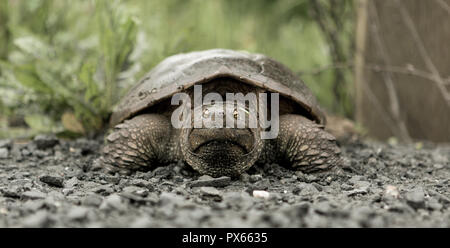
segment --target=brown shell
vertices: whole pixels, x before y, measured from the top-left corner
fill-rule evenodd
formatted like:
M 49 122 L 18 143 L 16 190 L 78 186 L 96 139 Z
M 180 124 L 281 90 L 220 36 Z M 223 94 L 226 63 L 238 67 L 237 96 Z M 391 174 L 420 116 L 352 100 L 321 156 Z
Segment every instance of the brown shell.
M 115 125 L 133 116 L 139 112 L 165 99 L 194 85 L 206 82 L 218 77 L 231 77 L 246 83 L 267 89 L 272 92 L 277 92 L 284 96 L 293 100 L 298 103 L 307 111 L 308 111 L 317 123 L 325 124 L 325 117 L 318 105 L 315 97 L 303 82 L 290 70 L 285 66 L 278 62 L 262 54 L 252 54 L 247 52 L 222 49 L 207 50 L 174 55 L 167 58 L 155 67 L 145 76 L 139 82 L 136 86 L 131 89 L 118 105 L 111 117 L 110 124 Z

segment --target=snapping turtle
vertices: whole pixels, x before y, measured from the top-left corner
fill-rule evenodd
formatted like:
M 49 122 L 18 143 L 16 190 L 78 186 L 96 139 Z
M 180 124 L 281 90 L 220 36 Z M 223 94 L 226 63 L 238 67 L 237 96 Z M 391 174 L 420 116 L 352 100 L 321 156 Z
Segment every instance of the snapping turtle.
M 110 124 L 114 127 L 111 133 L 107 136 L 101 159 L 109 170 L 123 172 L 147 169 L 181 160 L 202 174 L 214 176 L 236 176 L 257 163 L 281 162 L 296 170 L 307 172 L 325 171 L 341 164 L 340 151 L 333 136 L 324 130 L 325 118 L 310 90 L 287 67 L 264 55 L 223 49 L 215 49 L 175 55 L 167 58 L 149 72 L 121 101 L 111 116 Z M 266 120 L 270 114 L 272 120 L 264 125 L 251 125 L 250 120 Z M 220 125 L 226 121 L 244 120 L 239 127 Z M 234 101 L 229 101 L 228 97 L 230 93 L 235 96 Z M 267 131 L 271 127 L 274 131 L 271 138 Z M 236 99 L 244 99 L 244 104 L 239 104 Z M 259 108 L 250 108 L 258 104 Z M 259 105 L 262 101 L 267 105 Z

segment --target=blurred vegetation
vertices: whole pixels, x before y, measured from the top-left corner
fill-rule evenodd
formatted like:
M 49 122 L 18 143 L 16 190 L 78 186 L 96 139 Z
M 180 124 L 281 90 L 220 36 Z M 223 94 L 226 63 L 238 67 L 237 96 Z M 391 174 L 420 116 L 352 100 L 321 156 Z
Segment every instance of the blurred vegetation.
M 109 116 L 114 106 L 128 89 L 151 68 L 166 57 L 177 53 L 214 48 L 228 48 L 266 54 L 285 64 L 300 75 L 328 111 L 349 117 L 353 114 L 351 70 L 336 68 L 352 60 L 354 11 L 353 0 L 293 0 L 275 1 L 269 0 L 253 1 L 231 0 L 216 1 L 194 0 L 161 0 L 157 1 L 139 0 L 127 1 L 105 0 L 1 0 L 0 5 L 0 119 L 0 136 L 13 136 L 14 120 L 22 117 L 27 126 L 31 127 L 31 134 L 39 132 L 52 132 L 68 134 L 96 134 L 107 126 Z

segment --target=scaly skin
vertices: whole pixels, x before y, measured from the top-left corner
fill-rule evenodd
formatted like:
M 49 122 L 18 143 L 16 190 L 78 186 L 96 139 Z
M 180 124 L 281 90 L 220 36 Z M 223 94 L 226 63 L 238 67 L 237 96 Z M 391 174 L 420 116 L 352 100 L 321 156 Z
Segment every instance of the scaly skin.
M 167 164 L 179 160 L 184 160 L 179 147 L 180 132 L 172 128 L 167 118 L 161 115 L 153 114 L 143 114 L 116 126 L 113 131 L 107 138 L 107 144 L 103 151 L 102 160 L 110 171 L 127 173 L 131 171 L 154 168 L 154 166 Z M 265 141 L 264 149 L 259 158 L 258 163 L 276 162 L 289 165 L 294 169 L 307 173 L 327 171 L 341 164 L 340 151 L 333 136 L 323 130 L 322 126 L 316 124 L 300 115 L 287 114 L 280 116 L 280 132 L 276 139 Z M 214 176 L 218 176 L 222 173 L 215 168 L 211 173 L 201 171 Z M 225 169 L 222 174 L 227 174 Z
M 336 143 L 336 139 L 330 134 L 323 130 L 323 126 L 317 124 L 299 115 L 288 114 L 280 116 L 280 129 L 278 137 L 272 140 L 267 140 L 264 153 L 258 161 L 263 163 L 272 162 L 276 162 L 282 164 L 286 164 L 297 170 L 308 173 L 326 171 L 332 169 L 336 166 L 340 166 L 342 162 L 340 156 L 340 150 Z
M 179 160 L 181 158 L 177 143 L 179 132 L 172 128 L 170 121 L 165 116 L 157 114 L 142 114 L 115 126 L 113 131 L 106 139 L 106 145 L 103 149 L 101 160 L 107 167 L 110 172 L 128 173 L 134 170 L 143 170 L 152 168 L 158 165 L 162 165 Z

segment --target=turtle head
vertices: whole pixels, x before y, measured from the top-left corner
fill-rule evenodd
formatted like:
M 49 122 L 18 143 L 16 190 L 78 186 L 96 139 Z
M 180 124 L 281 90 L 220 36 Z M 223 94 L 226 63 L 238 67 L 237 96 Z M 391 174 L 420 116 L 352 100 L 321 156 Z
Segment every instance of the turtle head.
M 260 129 L 256 124 L 257 113 L 248 109 L 244 106 L 240 107 L 236 107 L 234 102 L 217 102 L 213 104 L 205 105 L 194 108 L 193 115 L 190 121 L 192 122 L 189 128 L 183 128 L 181 134 L 181 150 L 186 162 L 196 170 L 203 174 L 214 176 L 237 176 L 252 166 L 259 157 L 264 144 L 260 134 Z

